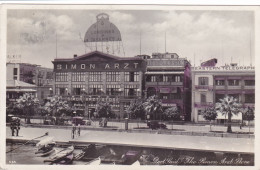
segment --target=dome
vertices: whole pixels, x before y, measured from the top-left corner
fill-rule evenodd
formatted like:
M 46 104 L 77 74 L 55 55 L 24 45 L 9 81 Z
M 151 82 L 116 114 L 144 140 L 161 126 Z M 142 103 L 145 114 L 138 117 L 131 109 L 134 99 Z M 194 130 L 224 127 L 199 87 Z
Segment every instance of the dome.
M 114 24 L 109 21 L 109 15 L 105 13 L 101 13 L 96 16 L 97 20 L 96 23 L 92 24 L 87 31 L 84 38 L 84 42 L 99 42 L 116 41 L 121 41 L 121 34 L 119 30 Z

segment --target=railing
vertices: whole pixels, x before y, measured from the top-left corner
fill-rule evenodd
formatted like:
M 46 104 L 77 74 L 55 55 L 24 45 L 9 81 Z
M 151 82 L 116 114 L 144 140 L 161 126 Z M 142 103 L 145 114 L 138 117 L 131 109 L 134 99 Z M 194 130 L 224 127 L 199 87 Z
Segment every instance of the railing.
M 200 89 L 213 90 L 213 86 L 209 85 L 195 85 L 195 89 Z

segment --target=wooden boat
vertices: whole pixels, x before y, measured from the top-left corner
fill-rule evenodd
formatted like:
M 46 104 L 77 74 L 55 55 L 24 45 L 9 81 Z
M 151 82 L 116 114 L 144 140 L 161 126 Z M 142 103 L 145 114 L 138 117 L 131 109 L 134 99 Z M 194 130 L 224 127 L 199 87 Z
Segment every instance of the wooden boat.
M 36 155 L 43 156 L 47 156 L 54 152 L 55 152 L 54 147 L 56 143 L 55 142 L 53 139 L 53 137 L 48 137 L 46 138 L 45 138 L 36 144 L 37 150 L 35 153 Z
M 99 156 L 98 158 L 95 159 L 85 164 L 88 165 L 100 165 L 101 164 L 101 160 Z
M 65 157 L 59 160 L 59 161 L 49 163 L 52 165 L 66 165 L 74 163 L 73 162 L 73 160 L 74 156 L 72 152 L 70 155 L 68 155 Z
M 52 156 L 51 155 L 50 159 L 44 160 L 44 162 L 48 162 L 57 163 L 63 160 L 68 156 L 72 154 L 74 150 L 74 146 L 70 146 L 70 147 L 63 149 L 60 151 L 59 151 Z

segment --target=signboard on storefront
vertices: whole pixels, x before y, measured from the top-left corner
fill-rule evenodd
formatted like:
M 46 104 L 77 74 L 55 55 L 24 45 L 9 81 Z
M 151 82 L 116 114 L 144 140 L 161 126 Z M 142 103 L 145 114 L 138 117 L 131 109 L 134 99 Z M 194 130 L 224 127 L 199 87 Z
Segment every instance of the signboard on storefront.
M 192 70 L 195 71 L 254 71 L 255 69 L 255 67 L 253 66 L 227 66 L 211 67 L 203 67 L 199 66 L 197 67 L 192 67 Z
M 176 107 L 177 106 L 176 103 L 162 103 L 162 106 L 167 107 Z
M 64 71 L 83 71 L 119 71 L 123 70 L 128 71 L 137 71 L 142 70 L 145 68 L 142 60 L 124 61 L 105 62 L 105 61 L 99 62 L 101 61 L 94 61 L 82 60 L 80 61 L 76 61 L 69 63 L 54 63 L 54 70 L 63 72 Z
M 89 102 L 93 102 L 104 101 L 114 103 L 119 103 L 119 98 L 117 97 L 101 96 L 62 96 L 62 99 L 68 101 L 74 101 Z

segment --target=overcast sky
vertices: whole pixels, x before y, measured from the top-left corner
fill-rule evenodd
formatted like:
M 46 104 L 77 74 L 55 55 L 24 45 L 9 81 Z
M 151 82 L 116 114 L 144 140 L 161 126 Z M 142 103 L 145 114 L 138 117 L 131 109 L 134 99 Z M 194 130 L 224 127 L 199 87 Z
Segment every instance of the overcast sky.
M 176 53 L 181 57 L 187 58 L 194 66 L 194 57 L 197 66 L 202 61 L 212 58 L 217 58 L 219 61 L 218 65 L 222 65 L 225 63 L 235 62 L 241 65 L 249 65 L 251 60 L 250 57 L 250 38 L 251 40 L 251 50 L 252 62 L 254 66 L 254 13 L 250 11 L 188 11 L 180 10 L 176 11 L 162 10 L 148 10 L 144 11 L 138 10 L 105 11 L 89 10 L 8 10 L 7 41 L 7 54 L 22 54 L 22 62 L 26 62 L 52 68 L 52 62 L 56 55 L 56 32 L 57 34 L 57 50 L 58 58 L 71 58 L 75 54 L 81 55 L 85 53 L 85 47 L 79 35 L 84 36 L 87 30 L 92 24 L 96 22 L 96 15 L 102 12 L 107 13 L 110 17 L 110 22 L 114 23 L 120 30 L 125 52 L 125 56 L 130 57 L 140 54 L 140 32 L 142 32 L 142 54 L 150 55 L 154 52 L 165 52 L 165 31 L 166 33 L 166 51 Z

